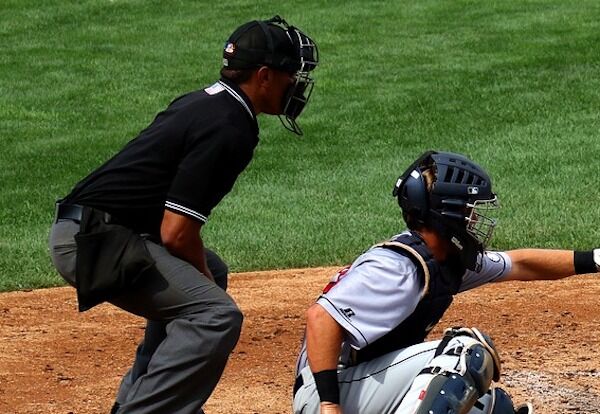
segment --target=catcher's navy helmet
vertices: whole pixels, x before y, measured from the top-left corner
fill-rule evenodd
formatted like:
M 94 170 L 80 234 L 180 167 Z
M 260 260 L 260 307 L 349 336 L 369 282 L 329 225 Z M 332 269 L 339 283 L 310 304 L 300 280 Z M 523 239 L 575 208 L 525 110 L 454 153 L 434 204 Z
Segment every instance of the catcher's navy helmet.
M 497 197 L 492 191 L 491 179 L 481 167 L 463 155 L 446 152 L 428 151 L 420 156 L 398 179 L 392 194 L 397 198 L 405 220 L 410 227 L 426 226 L 435 230 L 453 244 L 460 253 L 464 265 L 470 269 L 477 269 L 478 259 L 490 240 L 497 221 L 488 217 L 485 210 L 497 208 Z M 424 171 L 434 175 L 429 189 Z

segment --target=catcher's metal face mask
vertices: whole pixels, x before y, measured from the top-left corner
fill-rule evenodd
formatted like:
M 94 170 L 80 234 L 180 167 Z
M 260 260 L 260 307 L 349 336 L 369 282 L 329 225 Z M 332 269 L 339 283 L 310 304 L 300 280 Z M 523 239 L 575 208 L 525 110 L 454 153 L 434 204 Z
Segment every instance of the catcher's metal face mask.
M 493 199 L 485 200 L 477 200 L 472 203 L 467 204 L 467 208 L 471 211 L 469 216 L 465 217 L 466 223 L 466 229 L 469 234 L 476 239 L 483 249 L 486 249 L 493 235 L 494 229 L 497 223 L 497 219 L 490 217 L 490 213 L 498 208 L 499 206 L 496 195 Z
M 432 212 L 433 216 L 438 217 L 437 228 L 441 234 L 446 234 L 450 241 L 459 251 L 461 259 L 468 269 L 480 271 L 482 263 L 482 255 L 492 239 L 494 229 L 497 223 L 496 219 L 490 216 L 491 212 L 499 207 L 496 195 L 492 194 L 492 198 L 467 202 L 461 200 L 451 199 L 441 202 L 448 208 L 440 213 Z
M 298 51 L 299 61 L 299 67 L 295 73 L 295 82 L 289 88 L 284 97 L 283 108 L 283 112 L 279 117 L 284 127 L 298 135 L 302 135 L 302 131 L 296 121 L 297 117 L 301 114 L 311 95 L 314 85 L 314 81 L 310 74 L 311 71 L 315 69 L 318 64 L 318 50 L 316 45 L 312 39 L 296 28 L 288 25 L 286 33 Z

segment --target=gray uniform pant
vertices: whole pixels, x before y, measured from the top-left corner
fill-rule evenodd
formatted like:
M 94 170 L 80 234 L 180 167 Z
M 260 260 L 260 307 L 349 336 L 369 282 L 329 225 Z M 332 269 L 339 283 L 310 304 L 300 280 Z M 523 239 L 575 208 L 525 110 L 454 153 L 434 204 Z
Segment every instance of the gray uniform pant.
M 232 299 L 218 286 L 205 277 L 189 263 L 173 256 L 161 245 L 146 240 L 146 244 L 159 272 L 155 275 L 138 283 L 135 289 L 111 300 L 112 304 L 148 320 L 144 341 L 139 345 L 135 364 L 123 379 L 117 398 L 120 405 L 119 414 L 147 414 L 151 413 L 180 414 L 197 414 L 214 389 L 220 378 L 230 353 L 236 344 L 241 330 L 242 314 Z M 69 284 L 75 286 L 75 266 L 77 251 L 74 236 L 79 230 L 79 224 L 70 220 L 60 220 L 52 226 L 49 243 L 52 260 L 58 271 Z M 226 269 L 216 255 L 209 254 L 214 263 L 220 263 L 226 275 Z
M 436 357 L 436 351 L 441 340 L 425 342 L 383 355 L 370 361 L 366 362 L 344 369 L 338 370 L 338 380 L 343 414 L 404 414 L 416 412 L 415 406 L 420 399 L 420 395 L 414 393 L 413 383 L 425 367 L 433 365 L 437 367 L 441 366 L 452 371 L 458 367 L 462 367 L 464 358 L 459 354 L 444 355 Z M 293 398 L 293 414 L 320 414 L 320 400 L 310 368 L 306 366 L 300 372 L 303 385 L 298 389 Z M 477 341 L 469 337 L 458 337 L 451 340 L 446 347 L 458 347 L 467 353 L 467 345 Z M 479 408 L 473 407 L 467 414 L 478 414 L 482 412 Z M 427 374 L 431 377 L 435 374 Z M 417 386 L 416 391 L 420 390 Z
M 387 354 L 373 360 L 339 371 L 338 378 L 342 408 L 344 414 L 393 414 L 412 384 L 413 380 L 427 363 L 432 359 L 440 341 L 432 341 Z M 310 368 L 307 366 L 300 371 L 303 378 L 303 386 L 299 388 L 293 398 L 293 413 L 298 414 L 319 414 L 320 400 Z

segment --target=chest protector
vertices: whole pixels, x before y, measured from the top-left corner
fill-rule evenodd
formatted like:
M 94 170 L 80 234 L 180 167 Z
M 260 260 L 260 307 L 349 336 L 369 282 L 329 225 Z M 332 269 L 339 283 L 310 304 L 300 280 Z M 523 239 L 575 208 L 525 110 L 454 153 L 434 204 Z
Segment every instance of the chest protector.
M 435 260 L 425 243 L 419 236 L 413 233 L 406 233 L 398 236 L 386 242 L 373 246 L 390 249 L 410 259 L 417 268 L 419 278 L 424 288 L 422 297 L 413 313 L 406 319 L 387 334 L 360 350 L 355 351 L 354 362 L 359 363 L 367 361 L 393 351 L 423 342 L 427 335 L 439 321 L 452 302 L 454 295 L 458 293 L 465 268 L 455 263 L 449 264 L 441 264 Z

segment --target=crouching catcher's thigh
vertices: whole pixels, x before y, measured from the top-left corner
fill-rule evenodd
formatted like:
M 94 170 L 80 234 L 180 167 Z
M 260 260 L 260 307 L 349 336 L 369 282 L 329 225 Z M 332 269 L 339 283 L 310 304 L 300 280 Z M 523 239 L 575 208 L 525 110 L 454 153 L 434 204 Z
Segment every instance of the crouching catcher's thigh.
M 478 399 L 487 392 L 493 379 L 499 379 L 500 371 L 499 357 L 492 341 L 488 336 L 474 328 L 454 328 L 447 330 L 435 353 L 435 357 L 421 371 L 416 377 L 410 388 L 396 412 L 422 414 L 451 412 L 461 414 L 467 414 Z

